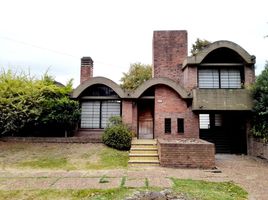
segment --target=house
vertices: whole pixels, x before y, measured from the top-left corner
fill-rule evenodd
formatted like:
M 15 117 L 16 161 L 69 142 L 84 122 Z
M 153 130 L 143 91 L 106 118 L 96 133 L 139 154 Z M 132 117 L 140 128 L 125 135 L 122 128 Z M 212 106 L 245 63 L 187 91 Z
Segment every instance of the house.
M 81 84 L 73 91 L 72 98 L 80 100 L 82 113 L 80 127 L 80 131 L 87 135 L 99 133 L 106 127 L 108 118 L 113 115 L 121 115 L 123 120 L 137 135 L 137 139 L 158 139 L 160 161 L 165 165 L 179 158 L 177 154 L 182 151 L 174 149 L 179 141 L 190 141 L 196 139 L 189 151 L 193 151 L 197 155 L 203 145 L 203 154 L 195 159 L 208 160 L 209 156 L 213 157 L 209 165 L 213 166 L 214 146 L 217 153 L 235 153 L 244 154 L 248 153 L 247 140 L 249 134 L 252 105 L 252 99 L 247 88 L 254 82 L 255 78 L 254 70 L 255 58 L 240 46 L 230 41 L 216 41 L 196 55 L 188 56 L 187 31 L 154 31 L 153 38 L 153 78 L 143 84 L 133 92 L 123 91 L 118 84 L 104 77 L 93 77 L 93 60 L 89 57 L 82 57 L 81 62 Z M 187 163 L 183 166 L 192 166 Z M 171 166 L 177 166 L 174 162 Z

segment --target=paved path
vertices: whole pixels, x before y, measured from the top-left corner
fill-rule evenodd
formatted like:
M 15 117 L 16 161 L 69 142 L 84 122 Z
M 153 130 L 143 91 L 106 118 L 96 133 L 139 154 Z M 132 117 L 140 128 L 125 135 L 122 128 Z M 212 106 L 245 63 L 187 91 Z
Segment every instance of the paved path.
M 214 181 L 233 181 L 246 189 L 249 193 L 249 199 L 256 200 L 268 200 L 268 162 L 258 159 L 246 156 L 224 155 L 217 155 L 216 162 L 218 170 L 184 169 L 177 169 L 157 167 L 138 168 L 130 167 L 128 169 L 106 170 L 71 171 L 42 171 L 34 170 L 29 171 L 7 170 L 0 170 L 0 189 L 3 190 L 26 189 L 72 189 L 95 188 L 103 189 L 119 187 L 124 182 L 126 187 L 142 187 L 147 185 L 145 183 L 148 179 L 149 186 L 153 186 L 167 188 L 171 187 L 172 183 L 169 177 L 175 177 L 183 179 L 192 179 Z M 102 177 L 108 181 L 108 183 L 99 183 Z

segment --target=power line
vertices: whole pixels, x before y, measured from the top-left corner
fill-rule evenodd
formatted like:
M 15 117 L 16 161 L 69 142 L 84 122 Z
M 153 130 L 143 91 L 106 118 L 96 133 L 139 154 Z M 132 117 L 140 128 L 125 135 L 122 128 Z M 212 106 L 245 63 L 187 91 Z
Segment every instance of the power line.
M 12 42 L 21 44 L 27 46 L 28 46 L 39 49 L 51 52 L 58 54 L 59 54 L 75 58 L 76 59 L 80 59 L 81 57 L 73 55 L 69 53 L 64 52 L 49 48 L 40 46 L 38 45 L 33 44 L 23 41 L 19 40 L 4 36 L 0 36 L 0 39 L 7 40 Z M 113 64 L 111 64 L 104 62 L 100 61 L 97 59 L 95 60 L 93 59 L 95 63 L 97 63 L 109 66 L 111 67 L 116 65 Z
M 40 49 L 48 51 L 59 54 L 72 57 L 76 58 L 80 58 L 77 56 L 75 56 L 71 54 L 67 53 L 52 49 L 44 47 L 42 47 L 37 45 L 22 41 L 11 38 L 4 36 L 0 36 L 1 39 L 8 40 L 13 42 L 22 44 L 27 46 L 31 46 L 31 47 Z

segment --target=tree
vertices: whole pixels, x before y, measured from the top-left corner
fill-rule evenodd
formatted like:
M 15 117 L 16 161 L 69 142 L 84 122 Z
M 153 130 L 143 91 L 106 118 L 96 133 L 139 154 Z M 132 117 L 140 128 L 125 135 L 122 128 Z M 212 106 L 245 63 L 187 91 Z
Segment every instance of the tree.
M 211 44 L 211 42 L 206 40 L 202 40 L 198 38 L 197 38 L 196 42 L 192 45 L 191 54 L 194 55 L 198 54 L 199 52 L 205 48 L 210 44 Z
M 144 82 L 148 80 L 152 77 L 152 67 L 153 66 L 139 63 L 133 63 L 135 64 L 131 64 L 130 67 L 129 71 L 127 73 L 123 73 L 123 76 L 120 81 L 122 82 L 121 87 L 126 90 L 130 90 L 130 91 L 134 90 Z
M 258 76 L 256 82 L 253 87 L 254 109 L 253 107 L 254 115 L 253 134 L 258 137 L 262 138 L 266 141 L 268 141 L 268 61 L 266 61 L 265 69 L 262 71 L 261 75 Z

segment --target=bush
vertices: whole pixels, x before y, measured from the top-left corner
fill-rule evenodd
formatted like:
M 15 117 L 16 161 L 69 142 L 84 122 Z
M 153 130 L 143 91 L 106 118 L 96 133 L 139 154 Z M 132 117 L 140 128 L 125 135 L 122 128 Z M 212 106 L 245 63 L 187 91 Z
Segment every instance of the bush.
M 24 132 L 27 135 L 34 133 L 40 133 L 41 132 L 50 133 L 50 131 L 46 131 L 56 128 L 56 130 L 69 131 L 73 128 L 78 121 L 80 116 L 80 111 L 78 102 L 69 99 L 69 95 L 72 90 L 72 85 L 71 81 L 65 86 L 60 86 L 56 85 L 54 79 L 46 74 L 44 76 L 41 80 L 36 79 L 27 74 L 23 73 L 17 74 L 10 71 L 2 71 L 0 74 L 0 135 L 3 134 L 22 135 Z
M 115 116 L 113 118 L 112 116 L 109 120 L 108 126 L 106 128 L 102 137 L 103 143 L 110 147 L 120 150 L 129 150 L 131 146 L 132 134 L 128 127 L 124 124 L 123 123 L 121 117 Z

